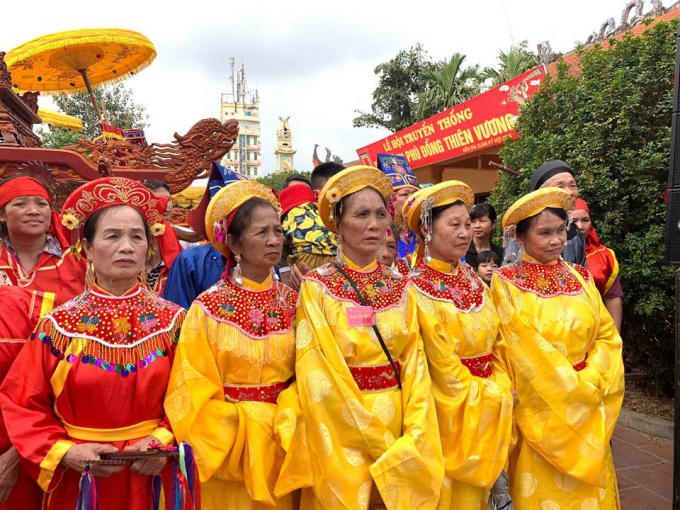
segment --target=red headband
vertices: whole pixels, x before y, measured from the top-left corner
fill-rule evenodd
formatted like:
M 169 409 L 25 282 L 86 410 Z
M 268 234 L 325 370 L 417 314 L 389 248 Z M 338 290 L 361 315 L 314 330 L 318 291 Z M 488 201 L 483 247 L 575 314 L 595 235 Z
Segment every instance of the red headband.
M 13 179 L 0 186 L 0 208 L 4 207 L 11 201 L 17 198 L 27 196 L 34 196 L 42 198 L 48 201 L 51 206 L 52 200 L 47 188 L 34 178 L 25 176 Z
M 33 196 L 45 199 L 52 207 L 52 197 L 44 185 L 32 177 L 23 176 L 11 180 L 0 186 L 0 208 L 5 207 L 8 203 L 17 198 L 27 196 Z M 50 226 L 46 232 L 56 237 L 63 249 L 68 248 L 68 242 L 61 229 L 61 218 L 59 214 L 56 210 L 52 209 Z
M 574 210 L 584 210 L 588 212 L 590 212 L 587 204 L 584 200 L 580 199 L 577 199 Z
M 316 202 L 316 198 L 310 187 L 306 185 L 293 185 L 282 190 L 280 194 L 280 201 L 282 209 L 282 218 L 292 209 L 305 203 Z

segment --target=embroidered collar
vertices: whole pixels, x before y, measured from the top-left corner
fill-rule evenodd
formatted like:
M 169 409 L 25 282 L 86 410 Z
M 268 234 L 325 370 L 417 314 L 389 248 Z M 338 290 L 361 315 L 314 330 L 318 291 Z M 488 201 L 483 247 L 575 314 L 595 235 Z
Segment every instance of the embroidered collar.
M 94 365 L 107 371 L 119 373 L 124 376 L 143 368 L 173 350 L 179 338 L 179 332 L 185 311 L 177 305 L 159 298 L 138 284 L 124 295 L 115 296 L 100 288 L 96 287 L 75 298 L 45 316 L 30 339 L 37 338 L 47 344 L 51 344 L 51 354 L 72 364 L 80 358 L 82 363 Z
M 248 336 L 254 339 L 263 339 L 273 334 L 282 334 L 292 330 L 296 313 L 297 293 L 288 287 L 269 278 L 269 286 L 261 290 L 254 290 L 236 285 L 229 279 L 222 279 L 210 289 L 199 296 L 196 300 L 209 316 L 217 321 L 233 325 Z M 251 282 L 257 286 L 264 285 Z
M 376 269 L 378 263 L 376 259 L 372 260 L 367 266 L 363 267 L 359 266 L 343 255 L 343 262 L 344 262 L 343 266 L 346 266 L 355 271 L 362 272 L 370 272 Z
M 590 273 L 580 265 L 568 263 L 560 259 L 556 264 L 549 265 L 537 263 L 528 259 L 524 259 L 503 267 L 496 272 L 499 276 L 519 288 L 547 298 L 559 295 L 577 295 L 584 289 L 575 273 L 576 271 L 587 284 L 590 280 Z
M 341 267 L 355 283 L 364 298 L 372 304 L 374 310 L 381 311 L 401 304 L 405 294 L 407 279 L 399 273 L 393 271 L 388 267 L 380 263 L 374 262 L 374 266 L 370 271 L 358 270 L 347 265 Z M 309 272 L 304 278 L 321 283 L 335 299 L 361 304 L 360 300 L 356 295 L 352 286 L 342 274 L 338 272 L 333 264 L 329 263 Z
M 433 265 L 442 269 L 446 267 L 451 268 L 451 264 L 433 259 L 430 265 L 426 264 L 423 259 L 419 259 L 410 277 L 413 283 L 419 291 L 435 300 L 452 302 L 458 310 L 464 313 L 481 310 L 484 305 L 484 284 L 468 264 L 463 265 L 459 263 L 454 267 L 452 272 L 442 271 L 429 266 Z

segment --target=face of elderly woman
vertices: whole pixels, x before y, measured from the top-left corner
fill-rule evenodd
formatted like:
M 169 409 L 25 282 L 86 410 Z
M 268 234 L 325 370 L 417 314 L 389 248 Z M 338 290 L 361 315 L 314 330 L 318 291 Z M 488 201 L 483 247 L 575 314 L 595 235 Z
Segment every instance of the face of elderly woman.
M 98 284 L 107 290 L 111 289 L 112 284 L 118 285 L 123 282 L 129 289 L 140 274 L 145 263 L 148 247 L 148 243 L 143 219 L 138 211 L 128 206 L 118 206 L 104 209 L 97 219 L 94 231 L 89 237 L 86 231 L 83 247 L 89 260 L 93 263 Z
M 537 218 L 531 219 L 528 228 L 526 232 L 520 232 L 518 224 L 518 238 L 522 243 L 527 254 L 540 262 L 544 264 L 550 264 L 556 262 L 559 258 L 562 252 L 567 239 L 567 234 L 566 221 L 549 210 L 544 210 Z
M 386 232 L 390 222 L 386 206 L 381 195 L 375 190 L 371 188 L 366 188 L 346 198 L 342 215 L 338 225 L 338 232 L 342 237 L 342 248 L 346 256 L 355 263 L 370 263 L 377 255 L 378 250 L 385 240 Z
M 239 210 L 235 215 L 229 230 L 237 233 L 237 235 L 229 234 L 227 239 L 231 252 L 241 255 L 241 266 L 244 276 L 252 279 L 261 274 L 268 274 L 272 267 L 278 263 L 281 257 L 284 237 L 280 220 L 277 213 L 273 207 L 264 201 L 257 203 L 255 207 L 243 211 L 243 217 L 239 217 Z
M 463 204 L 450 206 L 433 220 L 432 238 L 430 245 L 430 252 L 433 257 L 440 260 L 453 263 L 463 257 L 466 253 L 469 247 L 471 240 L 472 227 L 469 213 L 467 207 Z
M 49 203 L 44 198 L 33 196 L 19 197 L 7 203 L 4 209 L 4 213 L 0 213 L 0 221 L 5 222 L 8 230 L 11 236 L 31 237 L 34 236 L 43 236 L 50 226 L 51 216 L 51 209 Z

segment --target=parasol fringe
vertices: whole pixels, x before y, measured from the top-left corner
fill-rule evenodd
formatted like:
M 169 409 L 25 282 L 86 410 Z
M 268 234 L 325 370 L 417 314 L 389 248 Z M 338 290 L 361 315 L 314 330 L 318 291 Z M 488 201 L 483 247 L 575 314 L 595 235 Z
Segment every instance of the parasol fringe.
M 101 82 L 91 84 L 93 88 L 118 82 L 128 78 L 144 69 L 154 61 L 157 55 L 156 47 L 147 39 L 138 39 L 122 36 L 102 35 L 87 37 L 77 37 L 57 40 L 53 42 L 46 42 L 29 49 L 22 50 L 32 45 L 37 39 L 31 41 L 14 49 L 7 53 L 5 61 L 11 72 L 14 64 L 49 50 L 59 49 L 69 45 L 84 44 L 105 44 L 109 43 L 128 44 L 146 48 L 152 52 L 142 62 L 131 67 L 123 73 Z M 54 95 L 62 93 L 84 92 L 88 89 L 84 86 L 65 89 L 43 89 L 35 86 L 33 91 L 38 91 L 45 95 Z M 12 91 L 23 93 L 30 90 L 12 87 Z M 43 36 L 38 39 L 45 39 L 51 36 Z
M 111 85 L 125 80 L 149 66 L 153 62 L 151 61 L 138 65 L 136 68 L 125 73 L 95 84 L 91 83 L 91 87 L 94 89 L 104 86 Z M 45 96 L 50 96 L 63 94 L 82 93 L 87 92 L 86 86 L 76 87 L 66 89 L 37 90 L 37 86 L 35 90 L 27 90 L 16 88 L 12 88 L 13 91 L 17 93 L 34 92 L 39 92 Z

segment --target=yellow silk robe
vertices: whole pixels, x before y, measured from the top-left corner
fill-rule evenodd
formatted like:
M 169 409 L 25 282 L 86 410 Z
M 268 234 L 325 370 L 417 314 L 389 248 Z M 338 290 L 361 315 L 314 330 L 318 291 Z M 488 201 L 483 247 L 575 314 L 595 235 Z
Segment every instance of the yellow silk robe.
M 296 509 L 300 495 L 290 492 L 306 483 L 304 478 L 293 473 L 287 478 L 280 475 L 293 460 L 287 457 L 284 445 L 288 447 L 295 442 L 296 416 L 287 408 L 287 414 L 280 414 L 277 404 L 254 401 L 231 401 L 225 397 L 225 387 L 264 386 L 291 380 L 294 375 L 295 354 L 294 311 L 297 293 L 269 278 L 261 285 L 244 278 L 242 289 L 224 279 L 200 296 L 191 306 L 180 337 L 165 402 L 165 409 L 178 441 L 185 441 L 193 447 L 202 486 L 202 510 L 283 508 Z M 280 402 L 289 392 L 296 393 L 295 387 L 290 387 L 278 396 Z M 306 471 L 306 464 L 295 460 L 294 468 Z M 295 448 L 300 456 L 305 456 L 304 445 L 296 444 Z M 275 305 L 250 305 L 259 299 Z
M 438 509 L 485 510 L 489 497 L 489 490 L 505 466 L 511 437 L 513 400 L 511 393 L 511 383 L 502 357 L 505 353 L 502 338 L 499 334 L 499 319 L 488 288 L 469 266 L 465 275 L 459 263 L 453 270 L 450 264 L 434 259 L 426 266 L 421 258 L 410 276 L 411 284 L 416 291 L 419 320 L 432 381 L 445 464 L 445 477 Z M 484 370 L 470 370 L 461 360 L 465 360 L 471 364 L 484 355 Z M 490 371 L 486 363 L 492 363 L 492 373 L 484 378 Z
M 307 274 L 302 284 L 297 317 L 297 353 L 296 370 L 300 401 L 307 425 L 308 441 L 312 455 L 313 489 L 303 489 L 301 508 L 325 508 L 361 509 L 372 508 L 405 509 L 435 509 L 443 479 L 443 466 L 437 421 L 427 364 L 422 347 L 413 291 L 407 291 L 404 277 L 375 262 L 364 268 L 358 268 L 345 259 L 344 269 L 356 281 L 362 294 L 373 302 L 377 324 L 393 359 L 401 364 L 402 387 L 384 391 L 361 392 L 347 365 L 377 365 L 387 363 L 387 358 L 370 326 L 349 327 L 346 309 L 357 306 L 356 298 L 348 300 L 348 285 L 344 290 L 337 285 L 347 281 L 329 264 Z M 385 370 L 392 375 L 388 364 Z
M 518 432 L 517 444 L 510 456 L 509 473 L 511 494 L 516 509 L 567 510 L 619 509 L 617 484 L 609 443 L 622 404 L 624 385 L 621 339 L 592 279 L 584 268 L 559 261 L 553 266 L 542 265 L 525 254 L 524 260 L 500 269 L 493 277 L 491 290 L 501 318 L 501 326 L 507 345 L 510 368 L 518 399 L 514 414 Z

